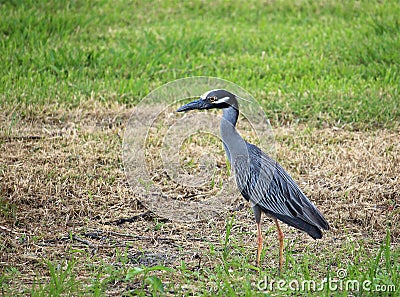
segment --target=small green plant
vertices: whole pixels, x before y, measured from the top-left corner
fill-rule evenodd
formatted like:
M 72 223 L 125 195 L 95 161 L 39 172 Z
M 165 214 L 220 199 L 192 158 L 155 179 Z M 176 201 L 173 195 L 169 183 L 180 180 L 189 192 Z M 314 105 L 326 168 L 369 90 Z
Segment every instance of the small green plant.
M 32 297 L 33 296 L 59 296 L 67 294 L 69 295 L 73 294 L 77 292 L 81 289 L 81 284 L 76 279 L 76 274 L 74 269 L 76 262 L 72 257 L 70 260 L 66 260 L 63 268 L 61 263 L 54 263 L 50 261 L 47 261 L 46 264 L 49 270 L 50 278 L 48 282 L 43 283 L 41 278 L 38 277 L 38 280 L 34 283 L 30 293 Z
M 142 280 L 142 286 L 140 291 L 143 292 L 146 284 L 150 286 L 153 297 L 160 293 L 164 293 L 164 286 L 160 278 L 155 275 L 149 275 L 151 272 L 160 271 L 174 272 L 174 270 L 170 268 L 158 265 L 157 266 L 147 267 L 136 267 L 129 269 L 126 275 L 125 280 L 130 281 L 137 277 L 141 276 Z M 135 292 L 138 293 L 140 292 Z
M 233 216 L 229 219 L 231 220 L 227 220 L 226 225 L 226 229 L 225 238 L 223 246 L 223 252 L 222 256 L 224 261 L 226 261 L 229 255 L 229 246 L 231 231 L 234 224 L 235 217 Z
M 11 219 L 15 218 L 16 212 L 16 205 L 4 197 L 2 196 L 0 196 L 0 214 L 4 217 L 10 219 Z
M 14 278 L 17 278 L 20 274 L 20 273 L 17 268 L 12 267 L 8 267 L 10 268 L 6 268 L 1 272 L 0 279 L 0 286 L 2 295 L 0 296 L 12 296 L 13 294 L 11 293 L 12 291 L 10 284 Z
M 141 178 L 138 179 L 138 180 L 140 184 L 144 186 L 146 190 L 146 192 L 148 192 L 153 184 L 153 181 L 149 180 L 151 181 L 146 181 Z
M 162 229 L 162 228 L 165 223 L 163 221 L 159 221 L 156 217 L 154 220 L 155 226 L 154 225 L 154 230 L 158 231 Z

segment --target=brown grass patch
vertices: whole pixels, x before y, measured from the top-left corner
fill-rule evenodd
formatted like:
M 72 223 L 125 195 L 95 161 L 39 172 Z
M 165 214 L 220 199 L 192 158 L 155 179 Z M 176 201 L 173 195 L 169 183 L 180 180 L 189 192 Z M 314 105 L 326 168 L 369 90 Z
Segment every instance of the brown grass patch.
M 91 102 L 70 111 L 62 111 L 53 106 L 40 111 L 26 109 L 24 114 L 5 110 L 0 115 L 1 127 L 0 142 L 1 162 L 0 166 L 1 198 L 0 230 L 1 238 L 1 268 L 15 267 L 22 273 L 20 278 L 12 281 L 16 287 L 29 287 L 37 275 L 47 275 L 43 259 L 62 261 L 69 257 L 71 248 L 87 250 L 92 256 L 92 265 L 119 262 L 117 249 L 126 250 L 133 264 L 151 265 L 155 263 L 165 263 L 172 266 L 184 259 L 189 265 L 198 266 L 198 253 L 202 258 L 202 265 L 213 267 L 218 259 L 211 259 L 207 252 L 210 242 L 219 247 L 224 238 L 225 222 L 223 215 L 206 221 L 185 223 L 166 220 L 146 211 L 134 190 L 130 189 L 123 171 L 121 150 L 124 128 L 131 112 L 120 105 L 104 106 L 95 102 Z M 299 183 L 304 191 L 326 216 L 332 228 L 321 241 L 313 241 L 303 234 L 284 226 L 286 237 L 293 249 L 302 251 L 306 248 L 312 252 L 329 251 L 333 254 L 336 247 L 363 238 L 373 250 L 381 241 L 389 227 L 394 247 L 399 245 L 400 215 L 400 136 L 399 131 L 380 130 L 357 132 L 327 128 L 318 131 L 296 126 L 275 129 L 277 158 Z M 252 214 L 246 203 L 245 209 L 235 212 L 236 222 L 231 236 L 240 233 L 242 245 L 248 246 L 249 253 L 255 252 L 255 228 Z M 165 180 L 165 173 L 160 171 L 155 154 L 154 174 L 160 174 L 154 181 L 162 184 L 168 194 L 176 192 L 187 194 L 187 190 Z M 272 225 L 265 220 L 266 242 L 275 242 L 276 235 Z M 221 174 L 226 169 L 221 145 L 217 152 L 217 163 L 221 168 Z M 198 145 L 192 146 L 187 144 L 188 154 L 202 148 Z M 85 278 L 87 274 L 82 260 L 79 278 Z M 119 294 L 125 287 L 110 288 L 110 294 Z M 136 216 L 127 223 L 115 224 L 120 219 Z M 214 189 L 208 188 L 199 191 L 205 195 L 210 195 Z M 269 259 L 264 265 L 276 265 L 276 259 Z M 157 142 L 150 148 L 156 152 Z

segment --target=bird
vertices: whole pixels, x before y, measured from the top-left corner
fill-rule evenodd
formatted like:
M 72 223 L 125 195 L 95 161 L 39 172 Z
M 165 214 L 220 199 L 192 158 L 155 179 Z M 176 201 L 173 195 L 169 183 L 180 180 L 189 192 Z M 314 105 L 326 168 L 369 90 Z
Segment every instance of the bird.
M 260 258 L 263 246 L 263 242 L 261 226 L 261 217 L 263 213 L 274 220 L 278 232 L 279 248 L 279 263 L 278 272 L 281 273 L 283 264 L 284 236 L 279 221 L 305 232 L 314 239 L 322 239 L 322 230 L 329 230 L 329 224 L 322 214 L 317 208 L 307 197 L 289 174 L 284 168 L 255 145 L 245 141 L 236 129 L 239 113 L 238 96 L 226 90 L 220 89 L 215 89 L 206 92 L 197 99 L 179 108 L 176 112 L 184 112 L 192 110 L 222 109 L 223 113 L 220 124 L 220 132 L 225 152 L 233 170 L 237 186 L 243 197 L 250 202 L 257 226 L 257 252 L 256 265 L 260 268 Z

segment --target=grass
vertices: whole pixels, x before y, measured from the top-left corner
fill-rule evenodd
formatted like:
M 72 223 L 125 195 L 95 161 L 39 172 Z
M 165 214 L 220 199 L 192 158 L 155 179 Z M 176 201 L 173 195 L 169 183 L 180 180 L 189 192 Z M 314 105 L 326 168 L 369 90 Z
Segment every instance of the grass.
M 304 254 L 299 262 L 295 251 L 289 244 L 286 254 L 285 275 L 279 276 L 276 268 L 269 268 L 261 270 L 249 264 L 253 255 L 249 255 L 248 251 L 240 242 L 240 236 L 231 234 L 232 228 L 236 224 L 234 216 L 226 221 L 226 235 L 221 249 L 217 250 L 211 244 L 209 252 L 212 256 L 222 261 L 211 269 L 206 267 L 194 269 L 183 261 L 173 269 L 159 264 L 150 267 L 131 265 L 126 254 L 121 255 L 120 261 L 118 266 L 107 264 L 89 268 L 92 277 L 88 280 L 77 280 L 77 272 L 75 267 L 77 263 L 72 254 L 70 259 L 60 263 L 47 262 L 46 265 L 50 276 L 49 281 L 44 283 L 39 275 L 28 293 L 32 296 L 59 296 L 67 295 L 82 296 L 86 295 L 95 296 L 104 296 L 106 287 L 116 283 L 127 288 L 123 296 L 157 296 L 166 294 L 175 295 L 190 295 L 194 293 L 201 296 L 265 296 L 265 294 L 275 296 L 315 296 L 315 292 L 319 292 L 320 296 L 344 296 L 349 293 L 364 296 L 376 296 L 377 292 L 382 296 L 393 296 L 400 284 L 399 271 L 399 266 L 393 265 L 399 261 L 400 255 L 399 251 L 392 250 L 389 232 L 377 251 L 376 255 L 371 256 L 368 252 L 362 249 L 356 251 L 350 246 L 342 245 L 339 250 L 333 251 L 330 259 L 320 255 Z M 340 257 L 348 257 L 349 253 L 354 253 L 355 259 L 362 260 L 349 263 L 340 261 Z M 314 262 L 318 261 L 318 265 L 324 278 L 315 279 Z M 3 275 L 1 280 L 3 292 L 8 292 L 7 277 Z M 8 277 L 16 276 L 19 272 L 14 270 L 7 273 Z
M 161 295 L 232 296 L 315 296 L 317 290 L 320 296 L 396 296 L 400 288 L 399 206 L 400 142 L 399 133 L 400 33 L 398 1 L 233 1 L 70 1 L 0 1 L 0 214 L 0 296 L 157 296 Z M 125 126 L 134 107 L 144 95 L 165 83 L 188 76 L 214 76 L 229 80 L 250 91 L 261 105 L 275 128 L 276 157 L 327 217 L 332 228 L 321 241 L 313 241 L 285 226 L 285 265 L 283 274 L 278 276 L 276 231 L 266 218 L 262 224 L 265 238 L 261 270 L 255 267 L 255 231 L 252 213 L 240 197 L 232 197 L 232 208 L 240 209 L 202 222 L 180 223 L 149 214 L 139 198 L 141 193 L 128 187 L 121 159 L 121 144 Z M 181 148 L 186 157 L 205 152 L 218 164 L 210 180 L 200 189 L 186 188 L 169 180 L 165 174 L 160 153 L 162 139 L 175 117 L 167 109 L 148 132 L 146 158 L 152 173 L 152 182 L 141 181 L 149 191 L 155 184 L 161 186 L 167 195 L 177 194 L 194 200 L 214 196 L 229 177 L 229 169 L 220 142 L 208 134 L 191 136 Z M 198 159 L 185 157 L 180 161 L 192 175 L 199 172 Z M 320 285 L 326 279 L 323 289 L 299 289 L 298 285 Z M 241 133 L 252 139 L 248 125 L 240 121 Z M 125 223 L 117 224 L 120 218 L 132 218 Z
M 281 1 L 271 2 L 247 1 L 205 3 L 201 1 L 186 3 L 155 1 L 140 3 L 133 1 L 76 1 L 67 3 L 42 1 L 8 1 L 1 4 L 0 50 L 2 106 L 20 104 L 21 113 L 27 104 L 42 105 L 56 102 L 62 106 L 72 107 L 92 97 L 105 102 L 113 101 L 134 104 L 154 88 L 175 79 L 198 75 L 217 76 L 234 82 L 251 91 L 261 103 L 270 118 L 286 121 L 299 120 L 309 122 L 345 123 L 360 126 L 390 125 L 399 120 L 398 87 L 400 81 L 399 24 L 397 16 L 400 12 L 400 7 L 396 1 L 375 2 L 369 1 L 342 3 L 335 1 Z

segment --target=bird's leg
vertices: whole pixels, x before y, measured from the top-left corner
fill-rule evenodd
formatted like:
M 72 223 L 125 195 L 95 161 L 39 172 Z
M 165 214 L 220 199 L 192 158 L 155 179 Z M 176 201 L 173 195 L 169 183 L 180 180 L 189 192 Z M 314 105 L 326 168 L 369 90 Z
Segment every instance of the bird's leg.
M 275 217 L 274 219 L 275 223 L 277 227 L 278 232 L 279 248 L 279 274 L 281 273 L 283 264 L 283 258 L 284 240 L 284 235 L 281 229 L 277 219 Z
M 258 244 L 257 253 L 257 267 L 260 267 L 260 259 L 263 245 L 262 236 L 261 226 L 261 222 L 257 222 L 257 246 Z
M 257 267 L 260 267 L 260 260 L 262 249 L 263 244 L 262 240 L 261 221 L 261 208 L 256 204 L 255 203 L 252 207 L 255 216 L 255 220 L 257 224 L 257 246 L 258 244 L 257 251 Z

